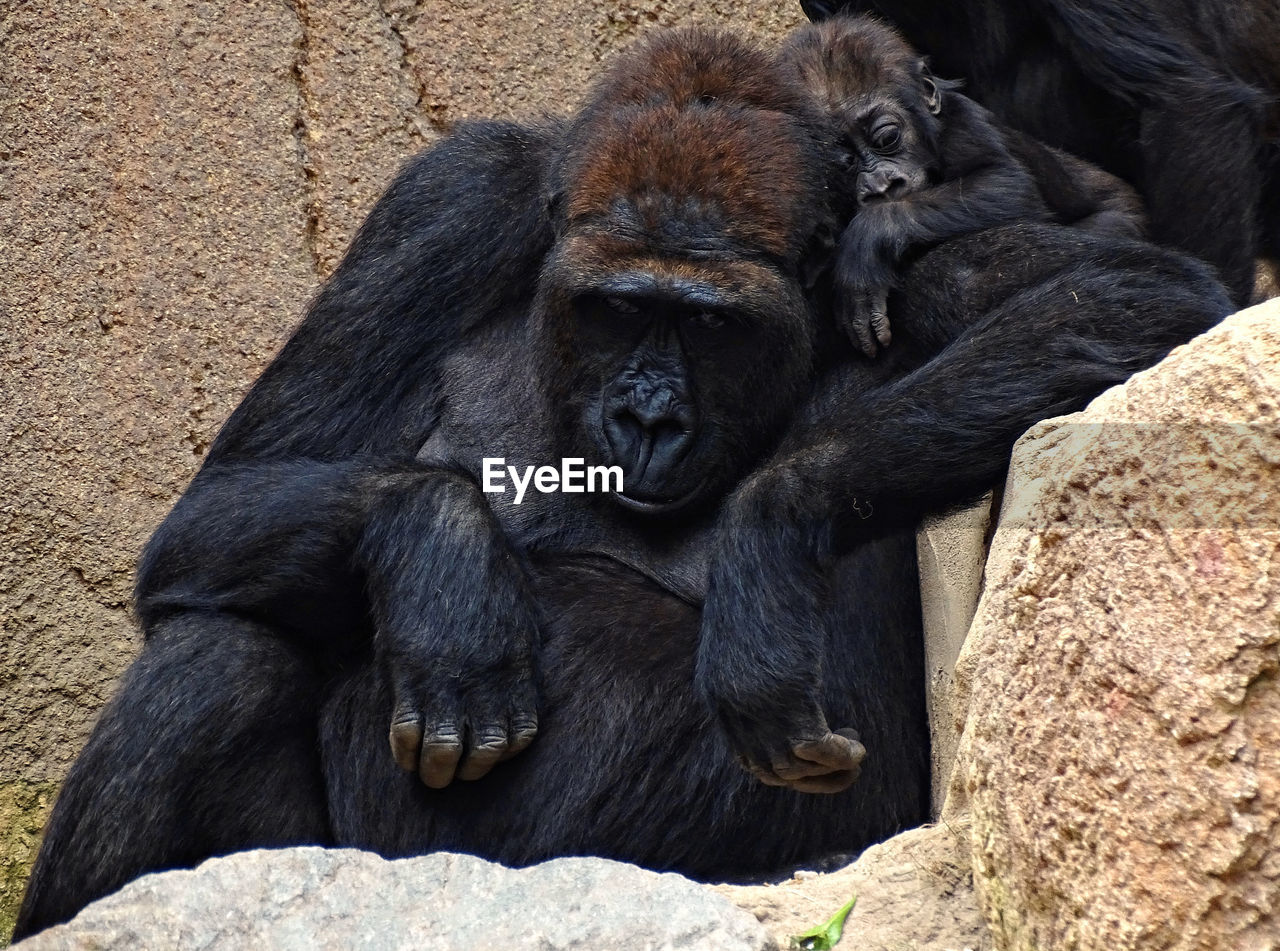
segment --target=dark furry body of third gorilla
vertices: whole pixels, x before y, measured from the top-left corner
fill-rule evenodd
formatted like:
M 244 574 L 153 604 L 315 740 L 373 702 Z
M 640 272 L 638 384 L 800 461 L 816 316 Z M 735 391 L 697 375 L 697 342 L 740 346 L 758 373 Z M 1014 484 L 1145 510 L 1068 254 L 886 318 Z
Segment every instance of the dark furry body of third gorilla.
M 813 249 L 831 236 L 826 126 L 764 56 L 723 35 L 678 32 L 620 60 L 573 122 L 539 127 L 484 123 L 461 129 L 411 164 L 381 200 L 302 325 L 224 428 L 192 485 L 150 543 L 139 571 L 138 612 L 148 638 L 61 792 L 19 917 L 18 936 L 68 918 L 87 902 L 148 870 L 188 865 L 232 849 L 301 843 L 366 846 L 391 855 L 454 848 L 515 862 L 588 852 L 706 877 L 753 875 L 862 846 L 924 817 L 928 781 L 912 524 L 920 513 L 964 498 L 997 479 L 1014 438 L 1033 420 L 1071 409 L 1216 321 L 1229 305 L 1204 267 L 1158 249 L 1031 225 L 948 241 L 914 263 L 903 289 L 901 335 L 885 360 L 857 362 L 805 300 Z M 488 496 L 478 490 L 483 457 L 539 465 L 571 453 L 628 470 L 625 496 Z M 876 515 L 851 532 L 849 488 L 875 498 Z M 858 729 L 864 747 L 826 724 Z

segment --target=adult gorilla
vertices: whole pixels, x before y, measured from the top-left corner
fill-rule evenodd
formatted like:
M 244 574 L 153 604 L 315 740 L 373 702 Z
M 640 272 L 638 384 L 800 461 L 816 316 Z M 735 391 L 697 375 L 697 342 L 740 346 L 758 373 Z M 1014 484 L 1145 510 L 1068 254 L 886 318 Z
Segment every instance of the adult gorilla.
M 943 246 L 919 262 L 890 356 L 856 362 L 805 294 L 832 234 L 830 134 L 769 57 L 723 34 L 680 31 L 620 58 L 573 121 L 545 126 L 471 124 L 413 162 L 384 196 L 298 330 L 223 429 L 195 481 L 150 543 L 139 571 L 138 608 L 147 643 L 65 782 L 19 916 L 19 937 L 59 921 L 138 874 L 252 846 L 316 843 L 363 846 L 390 855 L 454 848 L 520 864 L 562 854 L 599 854 L 706 877 L 752 875 L 867 844 L 925 815 L 927 756 L 911 523 L 917 513 L 990 483 L 1028 422 L 1079 403 L 1215 321 L 1229 308 L 1205 269 L 1166 251 L 1034 228 Z M 545 465 L 567 454 L 624 469 L 625 494 L 484 495 L 478 488 L 485 456 Z M 822 484 L 810 503 L 788 493 L 797 455 L 759 468 L 788 432 Z M 843 481 L 876 499 L 874 541 L 843 533 Z M 714 527 L 723 502 L 752 470 L 762 472 L 734 496 L 725 528 Z M 702 618 L 710 548 L 722 551 Z M 1018 257 L 988 272 L 980 253 Z M 840 440 L 866 438 L 852 456 Z
M 1280 2 L 1268 0 L 954 0 L 800 0 L 809 19 L 820 20 L 839 12 L 879 14 L 900 28 L 912 45 L 928 54 L 938 75 L 966 78 L 968 92 L 1008 124 L 1094 162 L 1137 186 L 1148 205 L 1154 239 L 1215 263 L 1238 304 L 1247 303 L 1253 290 L 1255 253 L 1280 256 Z

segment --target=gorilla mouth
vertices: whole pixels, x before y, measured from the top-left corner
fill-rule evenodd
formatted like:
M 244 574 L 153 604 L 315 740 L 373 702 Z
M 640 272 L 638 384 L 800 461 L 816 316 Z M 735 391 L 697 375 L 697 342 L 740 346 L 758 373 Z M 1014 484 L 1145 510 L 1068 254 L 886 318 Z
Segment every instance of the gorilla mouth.
M 688 492 L 679 497 L 670 499 L 643 497 L 628 494 L 624 491 L 616 491 L 612 493 L 613 499 L 623 507 L 638 514 L 651 515 L 669 514 L 683 509 L 700 496 L 708 480 L 704 478 Z

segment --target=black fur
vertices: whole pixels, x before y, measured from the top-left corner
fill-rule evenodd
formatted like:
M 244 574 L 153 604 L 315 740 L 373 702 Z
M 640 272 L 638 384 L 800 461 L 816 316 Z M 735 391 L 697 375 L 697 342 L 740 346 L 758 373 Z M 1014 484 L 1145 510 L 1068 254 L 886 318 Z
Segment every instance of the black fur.
M 1280 187 L 1280 170 L 1274 161 L 1280 133 L 1280 21 L 1273 0 L 1035 0 L 961 0 L 944 4 L 928 0 L 800 0 L 810 19 L 821 20 L 839 12 L 879 14 L 898 27 L 942 75 L 964 77 L 970 94 L 1010 125 L 1098 164 L 1135 185 L 1146 200 L 1154 239 L 1215 263 L 1238 305 L 1247 303 L 1252 292 L 1255 253 L 1280 255 L 1280 219 L 1273 196 Z
M 1054 221 L 1125 237 L 1142 237 L 1144 225 L 1137 199 L 1119 180 L 1025 136 L 999 128 L 990 113 L 957 90 L 957 84 L 932 77 L 923 59 L 893 29 L 875 18 L 840 16 L 796 30 L 784 44 L 780 57 L 795 79 L 810 90 L 839 135 L 848 172 L 841 182 L 855 211 L 839 240 L 835 265 L 836 313 L 841 325 L 869 358 L 891 341 L 887 296 L 899 279 L 902 263 L 949 238 L 1016 221 Z
M 1153 246 L 1050 224 L 1020 224 L 959 236 L 928 252 L 907 270 L 901 293 L 891 302 L 902 332 L 887 355 L 894 368 L 886 383 L 868 388 L 862 363 L 836 367 L 775 458 L 750 476 L 729 501 L 718 523 L 698 657 L 698 681 L 737 751 L 761 772 L 783 782 L 795 768 L 809 768 L 809 780 L 824 774 L 798 749 L 794 737 L 821 735 L 831 726 L 864 729 L 865 724 L 826 716 L 819 691 L 831 675 L 825 664 L 824 606 L 830 594 L 830 566 L 848 553 L 914 525 L 920 514 L 975 499 L 1000 479 L 1015 439 L 1037 420 L 1079 410 L 1091 396 L 1144 368 L 1230 312 L 1232 304 L 1207 265 Z M 865 577 L 855 597 L 879 598 L 875 582 Z M 868 762 L 886 754 L 867 741 Z
M 454 848 L 519 863 L 567 854 L 595 853 L 704 877 L 749 877 L 867 845 L 926 815 L 928 762 L 912 523 L 917 514 L 968 497 L 997 478 L 1013 440 L 1030 421 L 1079 404 L 1219 318 L 1229 305 L 1203 268 L 1162 250 L 1045 227 L 947 241 L 915 262 L 901 293 L 902 339 L 882 361 L 854 361 L 802 295 L 812 250 L 831 237 L 824 125 L 761 55 L 721 34 L 670 33 L 621 61 L 570 126 L 467 125 L 412 162 L 382 199 L 298 331 L 227 423 L 198 476 L 148 546 L 139 569 L 137 604 L 147 643 L 63 786 L 19 916 L 18 938 L 57 922 L 137 875 L 242 848 L 299 843 L 364 846 L 391 855 Z M 523 466 L 557 460 L 573 428 L 584 451 L 637 472 L 644 498 L 537 494 L 521 504 L 477 491 L 485 455 Z M 691 432 L 651 485 L 632 438 L 609 439 L 604 420 L 625 409 L 656 444 L 676 422 Z M 610 317 L 598 304 L 621 294 L 639 310 Z M 609 389 L 630 373 L 634 390 Z

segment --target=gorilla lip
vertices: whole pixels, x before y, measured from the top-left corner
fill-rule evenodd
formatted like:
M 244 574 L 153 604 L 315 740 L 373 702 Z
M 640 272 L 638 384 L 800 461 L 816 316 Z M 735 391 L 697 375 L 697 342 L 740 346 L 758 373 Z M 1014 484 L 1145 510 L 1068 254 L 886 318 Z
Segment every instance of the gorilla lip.
M 701 494 L 706 484 L 705 477 L 691 490 L 678 498 L 666 500 L 646 500 L 627 495 L 623 490 L 613 492 L 613 499 L 629 510 L 639 514 L 652 515 L 673 513 L 685 507 Z

